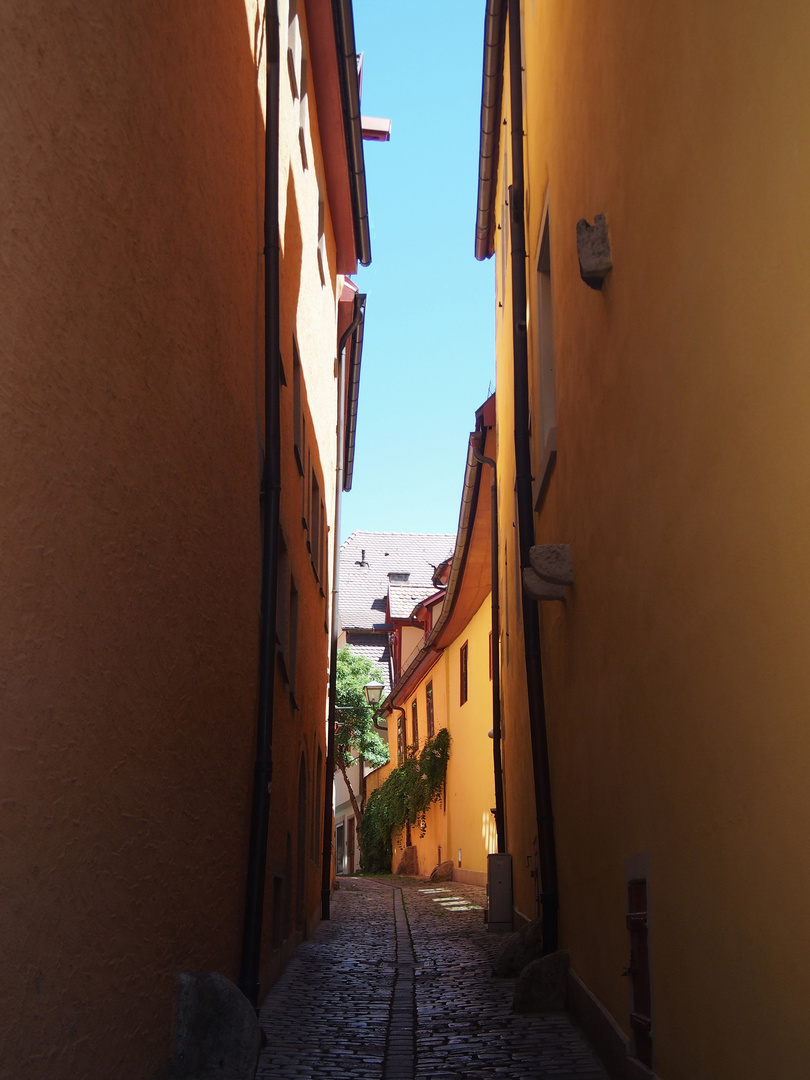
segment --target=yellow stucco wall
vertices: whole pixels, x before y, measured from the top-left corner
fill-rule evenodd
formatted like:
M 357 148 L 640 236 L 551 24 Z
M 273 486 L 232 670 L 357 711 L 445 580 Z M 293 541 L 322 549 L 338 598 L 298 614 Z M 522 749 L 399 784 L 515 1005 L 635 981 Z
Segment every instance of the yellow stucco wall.
M 803 1077 L 810 1054 L 804 1007 L 809 992 L 807 920 L 810 741 L 804 719 L 810 684 L 805 654 L 810 633 L 807 467 L 810 451 L 806 240 L 810 144 L 801 136 L 810 107 L 806 60 L 810 13 L 800 5 L 679 2 L 665 6 L 609 1 L 525 3 L 529 290 L 546 197 L 550 207 L 559 458 L 536 527 L 537 542 L 571 542 L 576 582 L 564 605 L 544 605 L 541 616 L 561 898 L 561 944 L 571 950 L 573 967 L 627 1032 L 629 1008 L 624 880 L 627 861 L 646 853 L 649 872 L 655 1066 L 661 1077 Z M 509 474 L 513 464 L 508 290 L 498 328 L 498 424 L 502 522 L 507 544 L 501 567 L 510 660 L 504 660 L 507 827 L 517 872 L 534 831 L 527 762 Z M 578 278 L 575 225 L 600 213 L 607 215 L 614 267 L 600 294 Z M 531 885 L 516 873 L 516 905 L 527 914 Z M 537 304 L 530 298 L 530 345 L 536 346 Z
M 444 650 L 440 659 L 407 700 L 408 734 L 411 742 L 412 700 L 417 700 L 421 748 L 427 737 L 426 685 L 430 682 L 433 687 L 435 732 L 446 726 L 451 736 L 445 799 L 433 805 L 427 813 L 427 827 L 424 838 L 414 829 L 411 838 L 418 851 L 420 873 L 427 875 L 440 860 L 451 859 L 458 869 L 461 850 L 461 869 L 486 873 L 486 855 L 497 850 L 494 820 L 491 809 L 494 805 L 493 746 L 488 733 L 492 727 L 492 703 L 489 673 L 489 634 L 491 623 L 491 605 L 488 597 L 457 639 Z M 463 705 L 460 700 L 460 649 L 466 642 L 468 649 L 468 699 Z M 395 865 L 404 839 L 400 837 L 400 844 L 394 855 Z
M 34 0 L 6 7 L 0 52 L 7 92 L 0 96 L 5 236 L 0 264 L 2 389 L 0 528 L 3 564 L 0 598 L 4 639 L 2 785 L 2 950 L 0 1075 L 150 1077 L 170 1055 L 177 975 L 184 967 L 238 976 L 255 727 L 260 574 L 260 444 L 263 437 L 263 86 L 261 11 L 250 1 L 203 7 L 46 5 Z M 303 554 L 304 537 L 289 546 L 300 582 L 300 697 L 294 713 L 282 682 L 277 687 L 276 769 L 268 875 L 285 862 L 287 832 L 298 842 L 298 767 L 303 752 L 308 776 L 307 844 L 315 808 L 316 758 L 324 736 L 325 606 Z M 297 323 L 312 423 L 324 442 L 320 463 L 329 520 L 333 515 L 335 276 L 318 280 L 312 241 L 313 187 L 282 153 L 285 260 L 300 243 L 300 283 L 286 280 L 282 306 L 287 351 L 297 303 L 312 312 Z M 319 853 L 307 852 L 307 916 L 318 910 Z M 289 533 L 301 508 L 285 496 L 282 516 Z

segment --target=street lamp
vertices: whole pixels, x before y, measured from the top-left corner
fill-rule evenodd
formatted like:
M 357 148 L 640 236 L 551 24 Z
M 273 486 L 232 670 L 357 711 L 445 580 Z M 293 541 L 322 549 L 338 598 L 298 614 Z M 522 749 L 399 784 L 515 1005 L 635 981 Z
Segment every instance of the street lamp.
M 363 686 L 366 699 L 369 705 L 373 707 L 379 705 L 384 687 L 383 683 L 376 681 L 371 681 Z

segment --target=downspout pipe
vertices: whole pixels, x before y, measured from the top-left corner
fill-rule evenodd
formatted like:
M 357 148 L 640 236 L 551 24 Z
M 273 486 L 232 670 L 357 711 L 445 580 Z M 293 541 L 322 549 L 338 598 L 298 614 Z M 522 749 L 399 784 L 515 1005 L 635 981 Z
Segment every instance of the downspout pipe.
M 499 539 L 497 485 L 497 466 L 495 461 L 476 449 L 475 456 L 480 463 L 490 466 L 491 474 L 491 638 L 493 742 L 493 757 L 495 796 L 495 817 L 498 854 L 507 852 L 505 828 L 501 739 L 500 653 L 499 644 L 499 590 L 498 545 Z
M 279 230 L 279 24 L 275 5 L 271 5 L 266 22 L 266 108 L 264 226 L 265 281 L 264 304 L 265 326 L 265 362 L 264 380 L 265 440 L 261 606 L 256 756 L 254 776 L 239 987 L 256 1008 L 259 1000 L 259 977 L 272 774 L 273 711 L 275 678 L 275 648 L 281 476 L 280 399 L 280 336 L 279 313 L 280 257 Z
M 512 184 L 509 191 L 511 249 L 516 489 L 521 577 L 524 568 L 530 567 L 530 549 L 534 542 L 534 531 L 529 419 L 526 253 L 524 209 L 524 171 L 520 0 L 508 0 L 509 81 L 510 89 Z M 538 835 L 541 884 L 541 911 L 544 954 L 556 951 L 558 938 L 558 879 L 541 656 L 538 604 L 522 595 L 524 643 Z
M 365 312 L 366 294 L 359 294 L 355 296 L 352 321 L 340 339 L 338 349 L 338 398 L 336 475 L 332 583 L 330 649 L 330 663 L 327 718 L 327 750 L 324 807 L 322 866 L 321 914 L 324 921 L 330 918 L 332 862 L 333 796 L 335 761 L 335 728 L 337 661 L 337 644 L 340 631 L 339 608 L 339 580 L 341 515 L 344 478 L 346 392 L 346 350 L 349 340 L 362 325 Z

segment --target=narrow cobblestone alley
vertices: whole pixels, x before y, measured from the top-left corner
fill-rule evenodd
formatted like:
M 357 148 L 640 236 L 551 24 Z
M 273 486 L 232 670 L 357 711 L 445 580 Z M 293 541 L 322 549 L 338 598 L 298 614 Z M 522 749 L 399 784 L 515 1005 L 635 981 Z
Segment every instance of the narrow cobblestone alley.
M 422 879 L 402 878 L 392 885 L 370 879 L 343 879 L 332 901 L 332 919 L 320 924 L 312 938 L 301 946 L 266 1000 L 260 1018 L 269 1043 L 261 1056 L 256 1080 L 312 1078 L 316 1080 L 424 1080 L 428 1078 L 505 1077 L 515 1080 L 606 1080 L 606 1074 L 584 1039 L 565 1013 L 521 1017 L 511 1012 L 513 980 L 493 978 L 490 964 L 504 937 L 487 932 L 483 919 L 484 889 L 454 882 L 436 885 Z

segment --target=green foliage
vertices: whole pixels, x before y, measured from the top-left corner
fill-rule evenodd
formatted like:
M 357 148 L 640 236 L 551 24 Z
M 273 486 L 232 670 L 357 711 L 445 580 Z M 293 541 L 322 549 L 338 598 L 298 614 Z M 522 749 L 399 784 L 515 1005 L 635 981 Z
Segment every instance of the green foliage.
M 381 787 L 369 796 L 360 827 L 360 837 L 363 870 L 373 873 L 386 873 L 390 871 L 392 856 L 392 829 L 401 829 L 407 824 L 418 827 L 423 836 L 426 828 L 426 814 L 431 804 L 441 797 L 449 758 L 450 734 L 444 727 L 432 739 L 427 741 L 418 757 L 412 753 L 407 754 L 402 764 L 393 770 Z
M 389 762 L 388 747 L 375 729 L 373 721 L 374 710 L 367 702 L 363 688 L 366 683 L 373 681 L 383 682 L 382 672 L 372 661 L 354 654 L 347 648 L 342 648 L 337 655 L 335 753 L 337 767 L 348 768 L 355 763 L 354 753 L 358 753 L 374 768 Z

